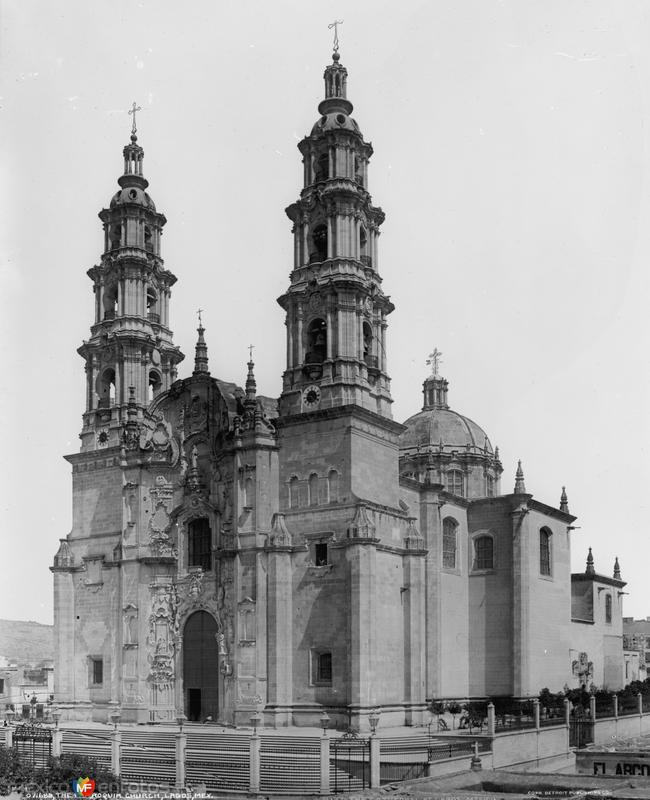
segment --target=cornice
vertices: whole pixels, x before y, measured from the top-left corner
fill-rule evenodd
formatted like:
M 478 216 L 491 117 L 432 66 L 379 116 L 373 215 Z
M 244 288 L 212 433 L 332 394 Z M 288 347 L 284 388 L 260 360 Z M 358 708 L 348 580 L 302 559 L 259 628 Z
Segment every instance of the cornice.
M 406 427 L 400 423 L 382 416 L 362 407 L 352 404 L 347 404 L 342 406 L 277 417 L 275 423 L 278 430 L 287 427 L 304 424 L 309 424 L 316 421 L 336 419 L 347 416 L 355 418 L 365 422 L 374 424 L 393 434 L 398 435 L 405 431 Z

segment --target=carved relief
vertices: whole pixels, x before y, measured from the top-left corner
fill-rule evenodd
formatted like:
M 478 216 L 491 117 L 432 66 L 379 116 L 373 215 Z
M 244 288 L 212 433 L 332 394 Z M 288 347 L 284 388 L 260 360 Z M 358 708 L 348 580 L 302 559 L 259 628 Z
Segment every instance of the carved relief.
M 156 476 L 155 485 L 149 491 L 151 502 L 151 514 L 148 527 L 149 539 L 153 554 L 157 556 L 177 556 L 177 550 L 171 536 L 171 523 L 170 510 L 173 500 L 173 486 L 162 476 Z
M 137 623 L 137 607 L 129 602 L 123 609 L 123 643 L 125 647 L 130 646 L 137 645 L 138 640 Z
M 148 658 L 150 665 L 150 670 L 147 679 L 152 685 L 160 689 L 170 689 L 174 683 L 174 659 L 178 638 L 178 598 L 176 588 L 173 584 L 152 584 L 152 605 L 149 620 L 149 632 L 147 643 L 149 647 Z

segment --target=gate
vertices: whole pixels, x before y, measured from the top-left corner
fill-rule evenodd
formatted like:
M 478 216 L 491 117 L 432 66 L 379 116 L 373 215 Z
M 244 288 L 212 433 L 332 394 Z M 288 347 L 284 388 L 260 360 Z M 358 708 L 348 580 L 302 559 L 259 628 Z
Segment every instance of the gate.
M 14 747 L 17 751 L 22 762 L 36 768 L 45 768 L 51 756 L 52 744 L 52 733 L 51 729 L 38 724 L 31 723 L 17 726 L 13 731 L 12 739 Z
M 593 720 L 583 717 L 572 717 L 570 721 L 569 738 L 569 744 L 571 747 L 582 748 L 594 742 L 594 725 Z
M 370 784 L 369 767 L 370 740 L 359 737 L 357 733 L 350 731 L 339 738 L 332 740 L 331 746 L 332 756 L 331 763 L 330 784 L 334 792 L 350 792 L 368 788 Z

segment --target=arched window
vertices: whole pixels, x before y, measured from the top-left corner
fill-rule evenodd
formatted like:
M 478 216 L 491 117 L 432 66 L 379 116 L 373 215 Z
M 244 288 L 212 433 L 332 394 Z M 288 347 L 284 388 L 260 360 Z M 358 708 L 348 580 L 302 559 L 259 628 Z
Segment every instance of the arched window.
M 611 624 L 612 620 L 612 597 L 609 593 L 605 595 L 605 622 Z
M 324 152 L 319 155 L 315 162 L 314 169 L 314 182 L 317 182 L 327 180 L 329 176 L 329 156 L 327 152 Z
M 253 508 L 254 504 L 254 495 L 255 495 L 253 478 L 246 478 L 244 496 L 245 494 L 245 506 L 248 508 Z
M 454 518 L 448 517 L 443 520 L 443 540 L 442 544 L 443 550 L 443 568 L 456 569 L 457 537 L 458 522 Z
M 376 358 L 373 358 L 372 349 L 372 327 L 367 321 L 363 321 L 363 358 L 367 365 L 372 367 L 376 365 Z
M 494 568 L 493 545 L 493 540 L 491 536 L 483 535 L 474 538 L 474 555 L 473 570 L 485 570 Z
M 307 345 L 305 357 L 305 363 L 321 363 L 327 358 L 327 327 L 326 323 L 323 319 L 317 318 L 310 323 L 307 330 Z
M 121 245 L 121 239 L 122 229 L 120 224 L 117 224 L 112 227 L 110 234 L 110 249 L 118 249 Z
M 158 300 L 157 295 L 154 289 L 150 288 L 147 291 L 147 296 L 146 300 L 147 304 L 147 317 L 150 321 L 160 323 L 160 316 L 158 310 Z
M 118 304 L 118 285 L 117 282 L 105 286 L 103 294 L 104 318 L 106 320 L 115 318 Z
M 104 370 L 99 377 L 97 383 L 98 408 L 107 408 L 115 404 L 115 372 L 112 368 Z
M 300 505 L 300 488 L 299 481 L 298 477 L 294 476 L 290 479 L 289 486 L 289 504 L 290 508 L 298 508 Z
M 160 391 L 162 384 L 160 375 L 156 371 L 152 371 L 149 373 L 148 384 L 148 399 L 150 403 L 157 395 Z
M 312 234 L 312 239 L 313 249 L 310 255 L 310 263 L 321 262 L 327 259 L 328 247 L 328 238 L 327 225 L 321 224 L 315 227 Z
M 149 252 L 153 252 L 153 245 L 151 228 L 145 225 L 144 232 L 144 239 L 145 249 Z
M 333 469 L 328 472 L 328 495 L 330 503 L 339 501 L 339 473 Z
M 459 470 L 451 470 L 446 474 L 447 486 L 447 492 L 460 496 L 464 496 L 464 486 L 463 473 Z
M 539 564 L 540 574 L 542 575 L 551 576 L 551 550 L 552 534 L 550 530 L 546 528 L 541 528 L 539 535 Z
M 210 523 L 206 517 L 194 519 L 188 524 L 188 568 L 199 567 L 204 571 L 210 571 L 212 567 L 212 547 Z
M 311 506 L 318 505 L 319 501 L 319 495 L 318 497 L 319 487 L 319 479 L 317 474 L 312 473 L 309 478 L 308 488 L 309 490 L 309 505 Z

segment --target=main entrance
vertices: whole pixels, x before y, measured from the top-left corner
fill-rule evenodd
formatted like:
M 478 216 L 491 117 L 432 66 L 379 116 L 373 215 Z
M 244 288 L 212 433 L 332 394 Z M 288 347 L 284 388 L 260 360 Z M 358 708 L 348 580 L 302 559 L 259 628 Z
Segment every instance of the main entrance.
M 217 626 L 213 617 L 205 611 L 197 611 L 190 616 L 184 628 L 183 641 L 183 681 L 185 696 L 185 713 L 189 721 L 204 721 L 209 717 L 216 722 L 218 713 L 218 666 Z

